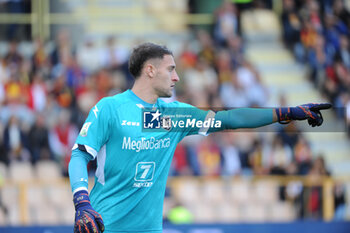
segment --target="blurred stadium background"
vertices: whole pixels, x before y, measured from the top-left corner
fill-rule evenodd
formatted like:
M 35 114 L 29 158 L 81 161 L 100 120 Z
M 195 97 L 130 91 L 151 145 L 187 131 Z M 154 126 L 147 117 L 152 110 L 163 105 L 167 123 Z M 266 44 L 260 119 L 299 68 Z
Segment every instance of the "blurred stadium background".
M 72 232 L 74 212 L 67 170 L 71 148 L 89 110 L 100 98 L 121 92 L 131 87 L 133 81 L 127 70 L 127 62 L 131 47 L 141 42 L 150 41 L 164 44 L 174 51 L 181 80 L 176 87 L 175 99 L 205 108 L 264 107 L 290 106 L 311 102 L 331 102 L 336 107 L 325 114 L 325 124 L 317 130 L 312 130 L 305 124 L 276 125 L 259 130 L 217 133 L 207 137 L 191 136 L 182 141 L 175 152 L 164 204 L 164 232 L 300 232 L 350 232 L 350 149 L 348 123 L 350 115 L 346 110 L 350 105 L 350 52 L 349 48 L 350 22 L 350 1 L 334 0 L 270 0 L 265 1 L 233 0 L 73 0 L 0 0 L 0 232 Z M 91 189 L 96 164 L 89 163 Z

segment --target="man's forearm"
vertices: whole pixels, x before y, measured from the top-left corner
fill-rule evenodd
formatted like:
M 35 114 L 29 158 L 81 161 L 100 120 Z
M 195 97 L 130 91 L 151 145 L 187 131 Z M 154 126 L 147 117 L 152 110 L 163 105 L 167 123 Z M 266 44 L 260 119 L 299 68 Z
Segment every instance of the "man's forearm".
M 323 121 L 321 110 L 331 109 L 332 105 L 328 103 L 323 103 L 319 104 L 315 103 L 310 103 L 308 104 L 301 105 L 294 107 L 266 108 L 242 108 L 234 109 L 226 111 L 221 111 L 217 112 L 215 116 L 215 120 L 220 120 L 222 124 L 221 128 L 211 128 L 208 132 L 215 132 L 221 130 L 229 129 L 248 128 L 255 128 L 263 126 L 277 122 L 284 124 L 294 120 L 308 120 L 308 124 L 313 127 L 322 125 Z
M 278 120 L 276 114 L 275 109 L 269 108 L 240 108 L 224 111 L 220 111 L 216 113 L 215 120 L 220 120 L 222 123 L 222 127 L 220 130 L 232 129 L 245 128 L 255 128 L 263 126 L 274 123 Z M 212 132 L 217 130 L 213 128 Z
M 88 190 L 88 178 L 87 165 L 89 161 L 93 158 L 89 154 L 78 149 L 74 149 L 72 153 L 71 159 L 69 165 L 69 175 L 72 192 L 74 193 L 80 190 Z

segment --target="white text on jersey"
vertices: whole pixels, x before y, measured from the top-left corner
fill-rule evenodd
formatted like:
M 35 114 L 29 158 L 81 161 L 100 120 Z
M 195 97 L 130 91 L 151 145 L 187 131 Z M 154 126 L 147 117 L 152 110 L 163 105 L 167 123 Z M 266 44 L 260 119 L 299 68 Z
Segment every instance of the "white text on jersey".
M 155 139 L 154 137 L 149 138 L 151 139 L 141 138 L 141 140 L 132 140 L 131 137 L 124 137 L 123 140 L 122 149 L 133 150 L 137 152 L 142 151 L 140 150 L 145 150 L 162 149 L 167 148 L 170 146 L 170 142 L 171 142 L 170 138 L 159 139 Z
M 96 104 L 93 110 L 94 113 L 96 118 L 97 118 L 97 112 L 99 111 L 97 107 L 97 106 Z
M 122 120 L 122 124 L 120 125 L 125 126 L 138 126 L 141 124 L 138 122 L 133 122 L 125 120 Z

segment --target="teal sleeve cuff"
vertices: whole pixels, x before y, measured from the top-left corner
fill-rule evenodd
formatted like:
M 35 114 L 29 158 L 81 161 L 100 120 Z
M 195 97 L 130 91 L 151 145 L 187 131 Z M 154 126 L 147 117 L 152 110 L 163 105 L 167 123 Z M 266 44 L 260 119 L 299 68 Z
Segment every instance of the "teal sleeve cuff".
M 240 108 L 224 111 L 218 111 L 215 116 L 215 120 L 220 120 L 222 123 L 220 130 L 213 129 L 212 132 L 216 131 L 229 129 L 248 128 L 255 128 L 267 125 L 273 123 L 273 113 L 274 109 L 252 108 Z
M 72 151 L 71 159 L 69 163 L 69 176 L 71 187 L 73 193 L 76 191 L 83 189 L 88 190 L 88 176 L 87 165 L 90 160 L 93 159 L 91 155 L 78 149 L 76 149 Z

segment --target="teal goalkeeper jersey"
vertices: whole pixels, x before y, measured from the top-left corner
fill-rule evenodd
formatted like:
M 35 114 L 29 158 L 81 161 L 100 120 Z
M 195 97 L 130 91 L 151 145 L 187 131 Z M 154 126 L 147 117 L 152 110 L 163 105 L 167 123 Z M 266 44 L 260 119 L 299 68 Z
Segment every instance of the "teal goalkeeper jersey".
M 178 142 L 188 135 L 201 133 L 205 134 L 211 125 L 197 124 L 190 119 L 178 128 L 175 122 L 164 118 L 164 122 L 160 125 L 159 113 L 173 115 L 180 112 L 185 113 L 189 108 L 194 113 L 196 119 L 203 121 L 213 114 L 213 112 L 200 110 L 190 105 L 178 102 L 166 103 L 160 99 L 153 105 L 145 102 L 136 96 L 132 91 L 128 90 L 123 93 L 110 97 L 103 98 L 91 110 L 84 124 L 76 141 L 75 148 L 83 149 L 97 159 L 97 168 L 95 178 L 95 184 L 90 194 L 91 203 L 94 209 L 102 215 L 107 232 L 162 232 L 162 222 L 163 202 L 167 177 L 174 152 Z M 151 109 L 153 114 L 142 112 L 146 109 Z M 142 127 L 148 128 L 152 126 L 150 130 L 146 130 Z M 183 116 L 178 114 L 180 118 Z

